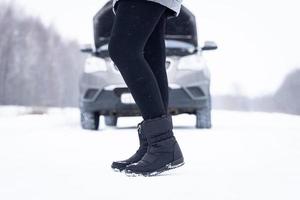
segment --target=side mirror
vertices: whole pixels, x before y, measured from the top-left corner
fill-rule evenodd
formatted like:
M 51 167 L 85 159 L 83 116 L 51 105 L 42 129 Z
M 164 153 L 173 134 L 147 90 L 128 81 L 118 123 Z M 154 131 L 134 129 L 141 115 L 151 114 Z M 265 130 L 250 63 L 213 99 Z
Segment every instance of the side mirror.
M 93 48 L 91 44 L 84 44 L 80 46 L 80 51 L 84 53 L 92 53 L 93 52 Z
M 202 51 L 214 50 L 218 49 L 218 48 L 217 44 L 213 41 L 206 41 L 203 47 L 202 46 Z

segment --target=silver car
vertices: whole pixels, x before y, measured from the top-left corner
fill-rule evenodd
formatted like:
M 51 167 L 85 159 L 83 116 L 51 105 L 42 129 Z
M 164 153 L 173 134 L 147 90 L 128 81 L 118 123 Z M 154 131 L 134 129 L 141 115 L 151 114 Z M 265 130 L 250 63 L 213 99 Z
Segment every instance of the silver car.
M 167 26 L 165 39 L 166 47 L 166 67 L 169 84 L 169 113 L 176 115 L 184 113 L 192 114 L 196 115 L 195 128 L 211 128 L 211 106 L 210 83 L 210 73 L 202 53 L 204 51 L 217 49 L 217 45 L 213 42 L 205 42 L 204 46 L 199 48 L 197 35 L 196 22 L 194 15 L 182 4 L 181 12 L 178 17 L 167 20 Z M 116 126 L 118 117 L 125 116 L 140 116 L 141 114 L 118 69 L 109 56 L 108 51 L 108 45 L 114 17 L 111 0 L 94 16 L 94 45 L 86 45 L 81 48 L 81 52 L 90 54 L 86 60 L 84 70 L 80 82 L 80 98 L 81 124 L 83 129 L 96 130 L 99 128 L 99 117 L 103 114 L 106 126 Z

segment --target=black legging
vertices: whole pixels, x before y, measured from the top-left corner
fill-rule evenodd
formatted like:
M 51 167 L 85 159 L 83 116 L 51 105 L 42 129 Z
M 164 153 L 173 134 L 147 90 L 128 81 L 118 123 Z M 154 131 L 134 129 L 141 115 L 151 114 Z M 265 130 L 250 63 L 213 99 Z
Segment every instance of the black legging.
M 168 82 L 165 64 L 166 58 L 164 37 L 166 24 L 166 11 L 167 7 L 154 2 L 139 0 L 118 0 L 116 8 L 116 13 L 109 43 L 109 55 L 118 68 L 128 88 L 141 112 L 144 119 L 149 119 L 157 117 L 167 113 L 169 96 L 168 91 Z

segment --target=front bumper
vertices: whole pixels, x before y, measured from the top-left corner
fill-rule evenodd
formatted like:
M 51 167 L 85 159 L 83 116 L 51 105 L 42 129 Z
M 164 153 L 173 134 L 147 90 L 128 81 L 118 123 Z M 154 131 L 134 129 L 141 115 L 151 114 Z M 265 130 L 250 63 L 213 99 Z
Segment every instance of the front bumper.
M 127 86 L 122 88 L 115 88 L 111 90 L 101 89 L 87 89 L 83 94 L 80 100 L 80 107 L 81 111 L 90 112 L 97 112 L 101 115 L 131 116 L 140 116 L 141 114 L 139 109 L 135 103 L 128 104 L 121 101 L 121 95 L 124 93 L 129 93 Z M 211 98 L 209 92 L 209 84 L 205 84 L 204 86 L 193 86 L 177 88 L 169 88 L 169 104 L 168 111 L 174 115 L 184 113 L 195 114 L 196 110 L 200 109 L 204 107 L 210 107 Z

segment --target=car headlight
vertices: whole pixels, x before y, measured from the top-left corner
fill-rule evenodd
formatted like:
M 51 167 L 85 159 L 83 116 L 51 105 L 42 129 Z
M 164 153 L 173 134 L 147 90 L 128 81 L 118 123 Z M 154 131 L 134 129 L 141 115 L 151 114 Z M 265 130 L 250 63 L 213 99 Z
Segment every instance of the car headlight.
M 107 71 L 107 68 L 106 63 L 104 59 L 93 56 L 92 56 L 88 58 L 87 58 L 85 62 L 85 66 L 84 71 L 86 73 L 92 73 L 100 71 Z
M 197 54 L 192 54 L 194 55 L 186 56 L 182 57 L 179 61 L 179 63 L 177 67 L 180 70 L 187 70 L 200 71 L 206 68 L 206 63 L 202 56 L 200 56 Z

